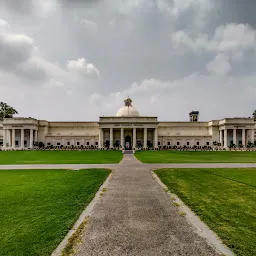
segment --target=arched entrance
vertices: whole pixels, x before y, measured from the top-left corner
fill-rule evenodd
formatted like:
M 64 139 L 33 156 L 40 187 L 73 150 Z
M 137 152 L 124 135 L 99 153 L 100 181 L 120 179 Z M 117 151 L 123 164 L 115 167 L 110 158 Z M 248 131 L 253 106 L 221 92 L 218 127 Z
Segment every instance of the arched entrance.
M 130 134 L 129 136 L 128 134 L 125 138 L 125 149 L 129 150 L 132 149 L 131 138 Z

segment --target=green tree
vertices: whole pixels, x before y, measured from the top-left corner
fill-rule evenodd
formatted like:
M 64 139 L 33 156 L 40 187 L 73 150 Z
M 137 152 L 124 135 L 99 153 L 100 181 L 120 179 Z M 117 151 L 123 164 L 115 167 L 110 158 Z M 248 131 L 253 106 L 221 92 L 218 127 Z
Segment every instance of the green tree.
M 0 120 L 3 120 L 5 118 L 12 118 L 14 114 L 18 114 L 17 110 L 16 110 L 12 107 L 7 104 L 8 103 L 0 102 Z
M 253 113 L 253 116 L 255 122 L 256 120 L 256 109 Z

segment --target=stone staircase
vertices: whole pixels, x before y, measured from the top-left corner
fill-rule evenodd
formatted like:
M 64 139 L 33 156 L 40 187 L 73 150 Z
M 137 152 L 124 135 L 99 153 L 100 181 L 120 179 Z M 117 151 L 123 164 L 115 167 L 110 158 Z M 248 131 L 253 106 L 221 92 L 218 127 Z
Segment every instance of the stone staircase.
M 133 154 L 134 153 L 133 150 L 124 150 L 124 152 L 122 153 L 127 154 Z

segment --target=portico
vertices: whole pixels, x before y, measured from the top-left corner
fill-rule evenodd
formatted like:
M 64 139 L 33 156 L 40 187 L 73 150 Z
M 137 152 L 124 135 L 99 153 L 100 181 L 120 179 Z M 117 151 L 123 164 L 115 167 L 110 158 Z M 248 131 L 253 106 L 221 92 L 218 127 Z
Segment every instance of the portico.
M 36 126 L 36 120 L 29 118 L 25 120 L 24 119 L 20 120 L 23 124 L 18 124 L 19 120 L 15 118 L 15 123 L 13 119 L 5 119 L 4 121 L 3 136 L 3 144 L 4 148 L 9 149 L 13 149 L 17 148 L 19 149 L 32 148 L 34 147 L 34 143 L 38 141 L 38 129 Z
M 101 123 L 99 130 L 99 147 L 101 148 L 105 147 L 114 148 L 127 149 L 146 148 L 153 145 L 154 149 L 158 147 L 158 138 L 156 130 L 158 129 L 151 125 L 146 125 L 136 123 L 132 124 L 119 124 L 117 128 L 117 124 L 111 125 L 112 124 Z M 112 127 L 106 127 L 110 125 Z
M 158 122 L 157 117 L 150 117 L 140 116 L 138 111 L 132 106 L 132 100 L 128 98 L 124 100 L 125 105 L 121 108 L 117 112 L 116 116 L 100 117 L 99 124 L 99 147 L 102 148 L 103 147 L 127 149 L 146 148 L 149 146 L 158 147 L 158 134 L 157 130 L 158 126 Z
M 235 124 L 234 119 L 228 118 L 225 119 L 220 121 L 219 140 L 220 144 L 225 148 L 229 147 L 231 145 L 235 145 L 237 146 L 242 145 L 244 148 L 250 141 L 250 143 L 254 143 L 255 139 L 255 126 L 254 121 L 253 119 L 243 118 L 245 119 L 241 118 L 240 117 L 239 124 L 237 124 L 237 119 Z

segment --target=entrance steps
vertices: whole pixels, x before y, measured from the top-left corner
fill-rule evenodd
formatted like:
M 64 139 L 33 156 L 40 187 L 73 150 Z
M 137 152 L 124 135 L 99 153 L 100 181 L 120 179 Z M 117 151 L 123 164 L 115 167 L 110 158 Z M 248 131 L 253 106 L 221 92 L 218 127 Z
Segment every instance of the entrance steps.
M 133 150 L 124 150 L 123 153 L 126 154 L 133 154 L 134 153 Z

